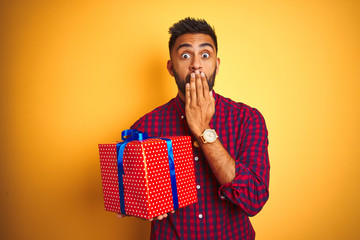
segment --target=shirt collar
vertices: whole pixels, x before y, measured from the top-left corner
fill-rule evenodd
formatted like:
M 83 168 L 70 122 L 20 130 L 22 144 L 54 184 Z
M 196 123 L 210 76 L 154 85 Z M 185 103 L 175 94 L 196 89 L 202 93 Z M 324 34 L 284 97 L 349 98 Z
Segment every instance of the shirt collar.
M 179 96 L 179 94 L 178 94 L 175 99 L 175 105 L 177 110 L 180 115 L 181 116 L 185 116 L 185 102 L 183 102 L 183 101 Z M 215 106 L 216 106 L 218 102 L 219 97 L 218 93 L 217 95 L 213 89 L 212 91 L 213 95 L 215 99 Z

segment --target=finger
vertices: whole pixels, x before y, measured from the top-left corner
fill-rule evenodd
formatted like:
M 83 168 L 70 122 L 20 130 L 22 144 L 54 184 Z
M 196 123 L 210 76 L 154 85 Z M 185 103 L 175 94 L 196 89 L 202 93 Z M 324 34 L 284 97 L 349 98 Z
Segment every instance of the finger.
M 153 218 L 151 218 L 146 221 L 153 221 Z
M 204 97 L 203 93 L 203 89 L 202 82 L 199 70 L 197 70 L 195 71 L 196 87 L 196 92 L 198 100 L 199 98 L 203 98 Z
M 211 99 L 214 104 L 215 102 L 215 96 L 214 98 L 213 93 L 211 90 L 209 93 Z
M 204 99 L 209 99 L 209 88 L 207 80 L 205 75 L 202 71 L 201 76 L 201 78 L 203 87 L 202 91 L 203 89 L 203 96 L 206 98 Z
M 191 102 L 190 91 L 190 83 L 186 83 L 185 90 L 185 105 L 188 106 L 189 106 Z
M 172 214 L 176 213 L 175 212 L 175 210 L 171 211 Z
M 191 102 L 189 103 L 195 103 L 196 101 L 196 88 L 195 77 L 195 73 L 191 73 L 190 76 L 190 98 Z
M 163 218 L 169 217 L 168 216 L 168 214 L 166 212 L 164 215 L 163 213 Z
M 162 220 L 163 218 L 163 216 L 161 215 L 157 217 L 157 220 Z
M 118 218 L 122 218 L 128 216 L 120 213 L 119 213 L 117 215 Z

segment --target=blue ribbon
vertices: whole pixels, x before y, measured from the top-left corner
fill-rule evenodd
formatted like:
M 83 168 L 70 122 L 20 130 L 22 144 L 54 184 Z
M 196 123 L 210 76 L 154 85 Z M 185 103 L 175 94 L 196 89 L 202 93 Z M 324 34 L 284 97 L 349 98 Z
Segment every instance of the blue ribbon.
M 174 210 L 177 209 L 178 209 L 178 198 L 176 181 L 175 168 L 173 153 L 172 143 L 170 139 L 162 138 L 159 139 L 165 140 L 167 144 L 167 147 L 169 162 L 170 175 L 172 191 L 173 199 Z
M 122 138 L 123 142 L 117 143 L 116 148 L 117 154 L 118 176 L 119 187 L 120 203 L 120 210 L 122 214 L 126 214 L 125 209 L 124 190 L 123 179 L 123 175 L 125 175 L 123 164 L 123 155 L 126 144 L 132 141 L 142 141 L 149 138 L 154 138 L 148 136 L 147 132 L 141 132 L 135 129 L 131 129 L 122 131 Z M 158 138 L 166 141 L 167 145 L 168 157 L 169 161 L 170 177 L 172 190 L 173 200 L 174 209 L 178 209 L 179 205 L 178 204 L 178 198 L 176 182 L 175 168 L 173 152 L 172 143 L 170 139 L 164 138 Z

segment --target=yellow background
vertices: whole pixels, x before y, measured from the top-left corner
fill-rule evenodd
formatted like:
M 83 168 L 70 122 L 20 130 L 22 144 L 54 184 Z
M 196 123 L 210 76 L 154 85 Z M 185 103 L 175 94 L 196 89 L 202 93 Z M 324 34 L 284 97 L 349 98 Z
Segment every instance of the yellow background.
M 270 182 L 270 198 L 262 211 L 251 219 L 259 239 L 360 239 L 359 217 L 360 121 L 360 6 L 359 1 L 240 1 L 61 1 L 15 1 L 1 2 L 0 12 L 1 28 L 1 175 L 1 239 L 147 239 L 150 231 L 149 223 L 134 218 L 118 219 L 114 213 L 104 212 L 97 144 L 119 140 L 121 131 L 127 128 L 142 115 L 176 96 L 176 86 L 166 69 L 168 54 L 168 27 L 180 19 L 189 16 L 205 18 L 216 28 L 219 42 L 220 72 L 216 80 L 215 90 L 223 95 L 257 108 L 264 114 L 269 132 L 271 169 Z

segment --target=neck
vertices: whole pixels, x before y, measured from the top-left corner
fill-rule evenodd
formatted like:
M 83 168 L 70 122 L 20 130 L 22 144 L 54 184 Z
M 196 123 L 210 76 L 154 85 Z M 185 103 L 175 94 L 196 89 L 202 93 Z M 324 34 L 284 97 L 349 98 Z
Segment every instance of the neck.
M 181 100 L 185 103 L 185 97 L 183 93 L 179 90 L 178 89 L 178 94 Z

